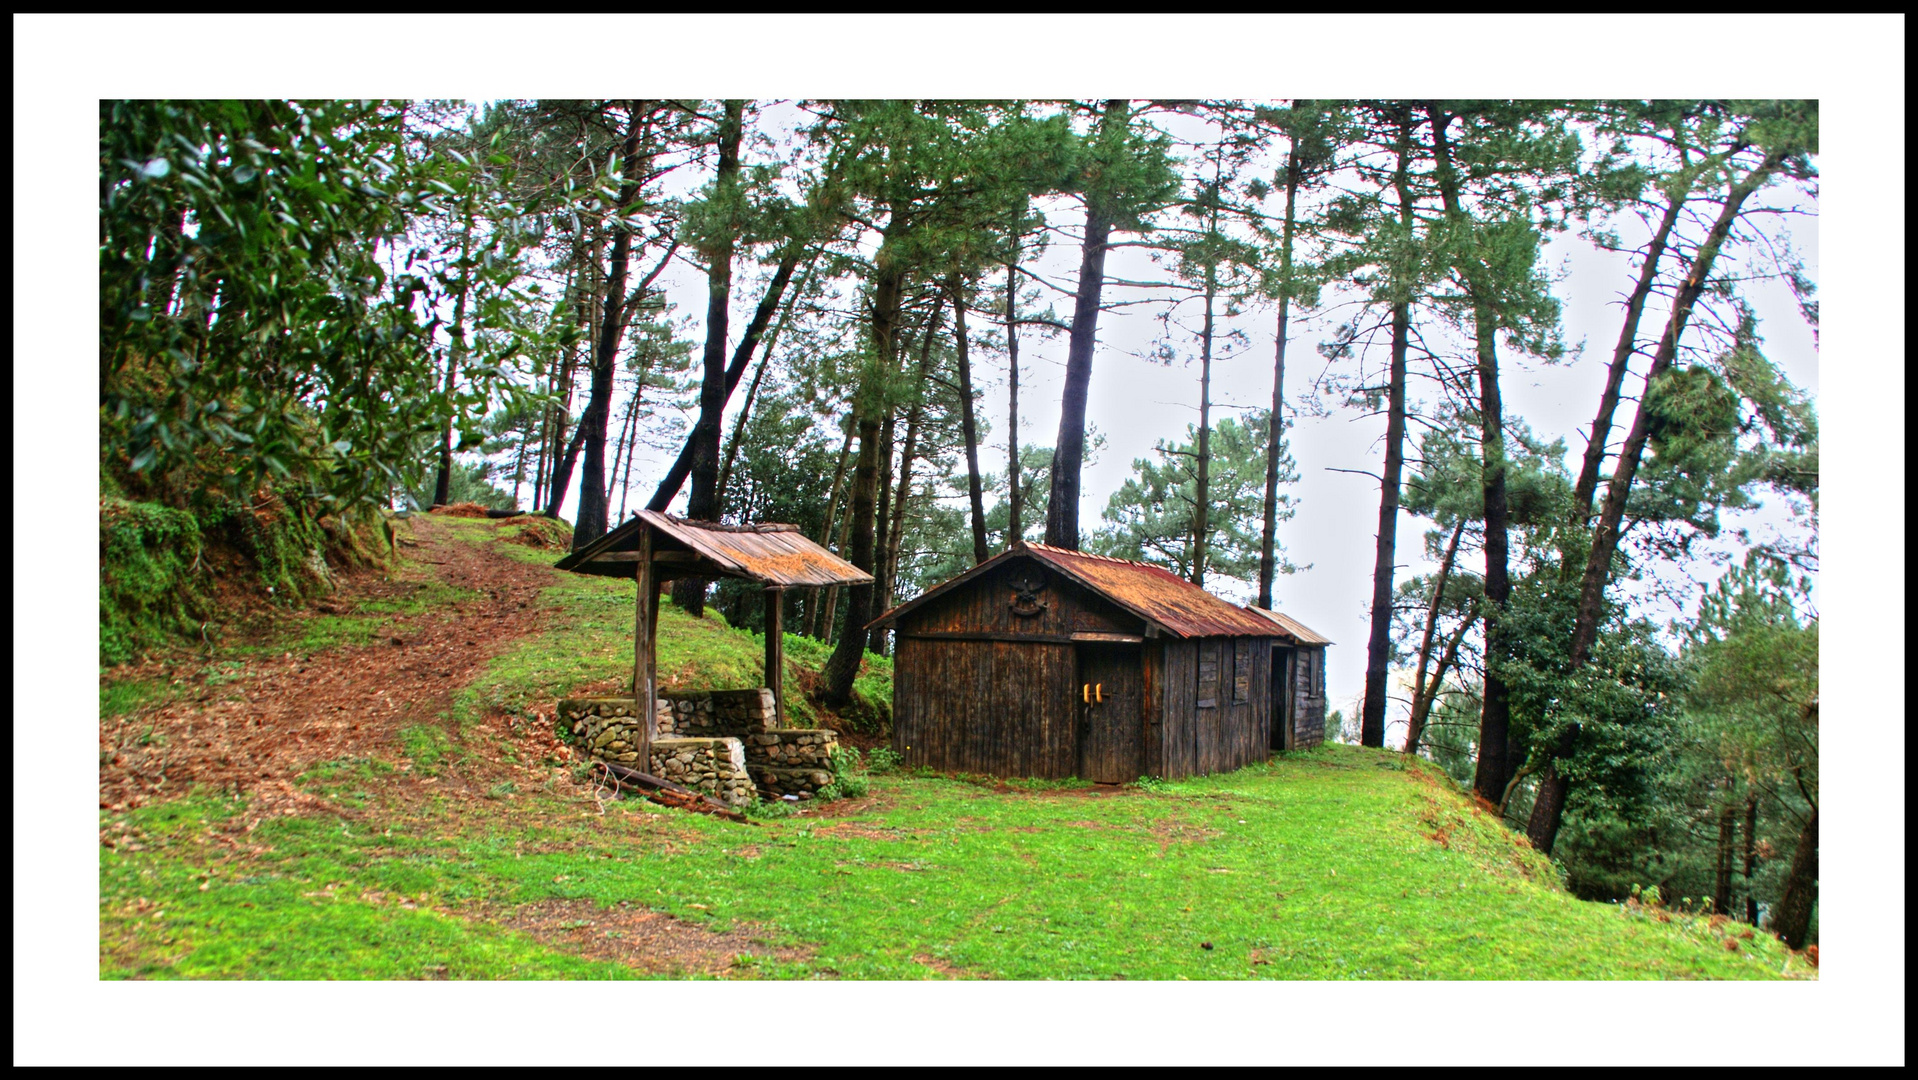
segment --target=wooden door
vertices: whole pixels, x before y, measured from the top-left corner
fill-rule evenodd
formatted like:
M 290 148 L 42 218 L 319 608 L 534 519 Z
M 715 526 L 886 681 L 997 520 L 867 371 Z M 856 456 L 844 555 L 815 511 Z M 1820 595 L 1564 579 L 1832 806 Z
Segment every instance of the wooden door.
M 1272 649 L 1271 671 L 1272 705 L 1271 749 L 1278 751 L 1294 749 L 1293 649 L 1276 645 Z
M 1143 697 L 1140 647 L 1136 645 L 1083 645 L 1078 648 L 1079 708 L 1082 712 L 1079 776 L 1100 783 L 1129 783 L 1139 779 L 1143 771 Z

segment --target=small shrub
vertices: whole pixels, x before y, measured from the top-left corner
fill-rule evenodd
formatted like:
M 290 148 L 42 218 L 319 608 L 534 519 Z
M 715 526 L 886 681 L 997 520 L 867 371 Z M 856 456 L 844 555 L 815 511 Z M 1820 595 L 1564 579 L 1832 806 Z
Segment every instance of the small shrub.
M 859 798 L 865 796 L 869 790 L 869 784 L 865 777 L 860 775 L 849 775 L 838 778 L 831 787 L 838 789 L 835 798 Z
M 487 797 L 491 799 L 501 799 L 516 792 L 517 786 L 513 781 L 505 781 L 492 786 L 487 793 Z
M 789 817 L 794 813 L 793 805 L 781 799 L 754 801 L 741 809 L 748 818 L 768 820 Z
M 871 773 L 883 774 L 892 772 L 900 766 L 903 760 L 902 756 L 889 746 L 882 745 L 871 750 L 866 756 L 867 769 Z
M 1144 791 L 1156 794 L 1163 794 L 1168 793 L 1173 789 L 1170 782 L 1161 778 L 1149 776 L 1141 776 L 1137 782 L 1137 786 Z

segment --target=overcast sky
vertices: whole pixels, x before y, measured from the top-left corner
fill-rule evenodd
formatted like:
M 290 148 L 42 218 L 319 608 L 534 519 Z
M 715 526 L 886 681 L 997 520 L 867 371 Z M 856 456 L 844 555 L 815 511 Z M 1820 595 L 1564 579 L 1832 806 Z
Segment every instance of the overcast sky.
M 1297 514 L 1279 530 L 1288 558 L 1301 569 L 1275 583 L 1276 606 L 1337 642 L 1327 653 L 1330 706 L 1348 712 L 1362 689 L 1379 496 L 1376 474 L 1382 469 L 1385 417 L 1347 409 L 1317 388 L 1327 365 L 1315 349 L 1339 320 L 1352 317 L 1351 297 L 1328 289 L 1321 312 L 1295 312 L 1291 323 L 1286 394 L 1293 426 L 1289 436 L 1299 481 L 1289 489 Z M 1170 338 L 1160 320 L 1165 304 L 1136 301 L 1169 293 L 1108 284 L 1103 300 L 1120 305 L 1101 314 L 1087 416 L 1107 442 L 1083 475 L 1082 534 L 1098 529 L 1107 502 L 1159 440 L 1177 440 L 1198 418 L 1197 307 L 1188 302 Z M 1636 269 L 1629 260 L 1568 233 L 1554 239 L 1543 258 L 1563 307 L 1568 359 L 1549 364 L 1502 352 L 1504 409 L 1547 440 L 1564 438 L 1568 468 L 1575 473 Z M 1271 404 L 1276 308 L 1255 303 L 1227 324 L 1245 336 L 1214 363 L 1214 420 Z M 1027 327 L 1021 334 L 1021 446 L 1051 446 L 1056 440 L 1067 340 L 1063 332 L 1042 336 Z M 1812 333 L 1783 283 L 1762 281 L 1749 287 L 1768 354 L 1793 383 L 1817 399 L 1819 362 Z M 1073 199 L 1051 199 L 1040 204 L 1057 231 L 1043 257 L 1029 265 L 1040 277 L 1066 290 L 1076 287 L 1083 211 Z M 974 352 L 975 380 L 984 393 L 980 414 L 992 427 L 981 467 L 1002 473 L 1007 409 L 1006 357 L 1002 350 Z M 1664 567 L 1665 592 L 1631 585 L 1643 612 L 1660 624 L 1682 613 L 1668 594 L 1691 595 L 1718 576 L 1718 565 L 1702 560 L 1688 567 Z M 697 268 L 678 260 L 662 279 L 679 316 L 696 316 L 689 333 L 702 341 L 706 283 Z M 1424 558 L 1423 533 L 1432 523 L 1401 513 L 1397 537 L 1399 581 L 1437 568 Z M 1106 265 L 1109 279 L 1168 281 L 1143 247 L 1112 248 Z M 646 500 L 678 448 L 637 453 L 628 510 Z M 1817 218 L 1801 216 L 1779 219 L 1814 282 L 1819 280 Z M 1760 510 L 1726 516 L 1727 531 L 1744 526 L 1758 535 L 1791 522 L 1776 501 Z M 741 261 L 734 288 L 734 341 L 759 299 L 758 271 L 748 279 Z M 763 129 L 779 133 L 806 119 L 786 101 L 771 101 L 764 106 Z M 1204 139 L 1204 125 L 1190 117 L 1155 115 L 1156 121 L 1186 143 Z M 683 194 L 711 181 L 709 161 L 673 173 L 669 188 Z M 1238 603 L 1254 599 L 1254 588 L 1215 577 L 1207 586 Z M 1427 321 L 1427 341 L 1469 352 L 1470 344 Z M 1060 321 L 1071 321 L 1072 298 L 1042 288 Z M 1243 175 L 1270 179 L 1285 150 L 1278 142 L 1279 160 L 1256 160 Z M 1640 334 L 1655 339 L 1664 313 L 1654 301 Z M 975 338 L 997 324 L 983 311 L 970 320 Z M 1708 549 L 1722 555 L 1743 550 L 1729 535 Z M 1154 358 L 1163 339 L 1179 358 L 1168 364 Z M 1282 190 L 1266 201 L 1267 214 L 1282 213 Z M 1430 394 L 1415 365 L 1411 394 Z M 1639 224 L 1626 220 L 1619 230 L 1630 243 Z M 742 390 L 730 402 L 728 426 L 745 398 Z M 1384 352 L 1383 340 L 1366 366 L 1377 371 Z M 686 410 L 682 423 L 689 427 L 697 409 Z M 1629 400 L 1620 423 L 1630 424 Z

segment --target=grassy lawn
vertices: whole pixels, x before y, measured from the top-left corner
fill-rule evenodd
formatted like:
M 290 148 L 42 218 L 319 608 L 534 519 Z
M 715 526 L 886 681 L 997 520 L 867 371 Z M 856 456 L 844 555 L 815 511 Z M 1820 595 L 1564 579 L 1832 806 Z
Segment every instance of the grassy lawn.
M 349 815 L 273 818 L 233 847 L 218 826 L 240 808 L 235 800 L 193 797 L 102 820 L 120 845 L 101 856 L 101 976 L 111 978 L 623 978 L 640 973 L 615 961 L 586 959 L 501 925 L 516 906 L 557 900 L 653 909 L 715 934 L 745 929 L 765 942 L 718 973 L 728 977 L 1107 979 L 1529 979 L 1762 978 L 1812 973 L 1766 934 L 1739 941 L 1740 925 L 1576 901 L 1558 889 L 1550 867 L 1469 805 L 1441 776 L 1388 754 L 1335 746 L 1223 776 L 1140 789 L 1018 788 L 937 776 L 873 776 L 873 794 L 843 816 L 810 813 L 750 827 L 622 801 L 599 813 L 590 797 L 557 778 L 545 790 L 482 801 L 388 799 L 379 766 L 348 762 L 305 778 L 311 789 L 360 808 Z
M 1553 866 L 1481 812 L 1434 767 L 1384 752 L 1330 746 L 1217 777 L 1125 787 L 916 774 L 872 774 L 867 796 L 744 825 L 596 794 L 549 736 L 553 700 L 574 693 L 617 693 L 629 686 L 634 587 L 630 581 L 560 574 L 532 579 L 541 618 L 454 689 L 448 711 L 417 715 L 341 758 L 301 767 L 290 791 L 237 796 L 204 789 L 101 815 L 99 975 L 111 979 L 582 979 L 652 977 L 915 979 L 1725 979 L 1816 976 L 1769 935 L 1683 913 L 1580 902 L 1562 891 Z M 686 689 L 760 686 L 763 643 L 711 613 L 698 619 L 663 606 L 659 657 L 663 683 Z M 377 634 L 387 620 L 472 618 L 450 608 L 480 594 L 436 579 L 422 558 L 381 598 L 292 629 L 315 652 Z M 788 635 L 788 702 L 795 724 L 874 725 L 890 710 L 890 662 L 869 657 L 852 717 L 831 717 L 806 698 L 827 647 Z M 101 712 L 136 742 L 143 716 L 185 688 L 153 679 L 102 682 Z M 520 526 L 447 519 L 443 535 L 496 557 L 550 566 L 556 552 L 502 541 Z M 217 705 L 259 661 L 258 646 L 206 658 L 195 692 Z M 307 658 L 317 664 L 351 664 L 351 650 Z

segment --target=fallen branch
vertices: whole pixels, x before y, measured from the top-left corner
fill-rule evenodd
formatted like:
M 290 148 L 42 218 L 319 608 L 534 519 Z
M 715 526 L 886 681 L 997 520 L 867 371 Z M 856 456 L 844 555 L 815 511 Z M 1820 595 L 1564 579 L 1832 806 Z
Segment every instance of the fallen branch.
M 597 762 L 606 780 L 614 786 L 641 793 L 657 804 L 711 814 L 730 820 L 753 825 L 759 824 L 719 800 L 658 777 L 608 762 Z

